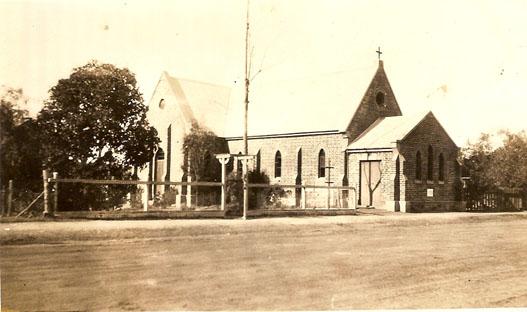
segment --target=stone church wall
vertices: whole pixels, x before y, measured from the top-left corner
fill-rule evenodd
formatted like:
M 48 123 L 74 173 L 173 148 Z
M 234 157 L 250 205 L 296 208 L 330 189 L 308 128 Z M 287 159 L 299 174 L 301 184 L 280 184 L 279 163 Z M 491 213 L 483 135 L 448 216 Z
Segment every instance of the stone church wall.
M 318 178 L 318 156 L 321 149 L 325 150 L 326 166 L 329 160 L 334 168 L 331 171 L 331 179 L 333 182 L 332 186 L 341 186 L 344 178 L 344 173 L 345 149 L 347 145 L 347 139 L 342 133 L 332 133 L 330 134 L 302 135 L 279 137 L 250 138 L 248 142 L 249 154 L 255 155 L 260 151 L 260 165 L 261 171 L 266 173 L 270 177 L 271 183 L 290 184 L 296 184 L 297 180 L 297 158 L 300 148 L 302 156 L 301 184 L 305 185 L 326 185 L 326 177 Z M 306 189 L 307 206 L 311 206 L 324 207 L 327 203 L 327 190 L 315 189 Z M 240 139 L 229 139 L 228 143 L 230 154 L 237 154 L 243 151 L 243 141 Z M 278 150 L 281 154 L 282 164 L 281 177 L 275 177 L 275 155 Z M 336 194 L 332 194 L 332 198 L 336 199 Z M 253 169 L 256 164 L 252 164 Z
M 344 172 L 344 151 L 347 145 L 347 139 L 340 133 L 334 134 L 310 135 L 303 136 L 283 137 L 253 138 L 248 141 L 249 154 L 256 155 L 260 150 L 261 164 L 261 170 L 268 174 L 272 182 L 287 184 L 294 184 L 297 174 L 297 156 L 300 149 L 302 150 L 302 180 L 304 184 L 323 184 L 326 178 L 318 178 L 318 156 L 321 149 L 324 149 L 326 157 L 326 163 L 331 159 L 331 165 L 335 167 L 332 171 L 332 178 L 338 185 L 342 185 L 342 180 Z M 240 139 L 229 139 L 228 143 L 230 154 L 237 154 L 243 151 L 243 141 Z M 275 164 L 275 153 L 280 150 L 282 161 L 282 173 L 280 178 L 275 178 L 274 166 Z
M 326 186 L 328 177 L 319 177 L 319 152 L 323 149 L 325 153 L 326 167 L 331 160 L 331 185 L 336 186 L 348 185 L 356 188 L 358 195 L 360 191 L 360 162 L 366 160 L 380 160 L 381 179 L 380 190 L 383 199 L 375 205 L 379 208 L 395 211 L 449 211 L 458 209 L 460 188 L 459 169 L 457 165 L 458 148 L 432 114 L 428 114 L 418 126 L 392 149 L 374 152 L 346 151 L 348 144 L 372 125 L 379 116 L 400 116 L 401 112 L 385 72 L 383 62 L 379 60 L 379 67 L 347 128 L 345 133 L 328 131 L 255 136 L 249 139 L 249 154 L 260 155 L 260 170 L 268 175 L 272 183 Z M 175 93 L 164 73 L 149 103 L 148 120 L 158 131 L 161 140 L 160 147 L 165 151 L 165 161 L 157 172 L 150 167 L 140 172 L 140 179 L 145 180 L 155 171 L 159 180 L 181 181 L 184 172 L 181 167 L 183 160 L 182 144 L 184 135 L 190 130 L 192 115 L 190 109 L 193 104 L 182 101 L 180 93 Z M 326 207 L 327 189 L 312 189 L 306 189 L 307 206 Z M 243 142 L 241 138 L 226 138 L 230 154 L 237 154 L 243 151 Z M 430 145 L 433 150 L 433 178 L 427 181 L 428 151 Z M 275 177 L 275 155 L 278 150 L 281 154 L 281 177 Z M 416 154 L 419 149 L 421 156 L 421 180 L 416 180 Z M 439 179 L 439 156 L 441 152 L 444 158 L 444 182 Z M 298 194 L 293 190 L 287 200 L 288 204 L 298 205 Z M 301 175 L 298 177 L 298 152 L 301 151 Z M 339 193 L 335 191 L 331 196 L 334 200 Z M 230 164 L 236 171 L 237 164 Z M 159 191 L 163 193 L 163 187 L 158 187 Z M 150 190 L 143 195 L 149 194 L 154 193 Z M 254 161 L 250 166 L 257 167 Z M 170 140 L 168 135 L 170 126 Z
M 404 177 L 401 178 L 401 183 L 404 184 L 404 193 L 400 200 L 406 205 L 406 211 L 410 212 L 431 211 L 450 211 L 459 210 L 460 204 L 458 196 L 460 191 L 460 183 L 459 170 L 457 170 L 457 160 L 458 148 L 452 141 L 437 121 L 432 115 L 428 115 L 409 136 L 399 143 L 399 151 L 402 157 L 403 161 L 402 165 Z M 428 156 L 428 147 L 432 145 L 433 155 L 433 179 L 427 180 Z M 421 157 L 421 180 L 416 179 L 416 157 L 417 151 L 420 151 Z M 444 181 L 439 181 L 439 156 L 442 152 L 444 159 Z M 433 191 L 433 197 L 429 197 L 426 192 L 431 188 Z

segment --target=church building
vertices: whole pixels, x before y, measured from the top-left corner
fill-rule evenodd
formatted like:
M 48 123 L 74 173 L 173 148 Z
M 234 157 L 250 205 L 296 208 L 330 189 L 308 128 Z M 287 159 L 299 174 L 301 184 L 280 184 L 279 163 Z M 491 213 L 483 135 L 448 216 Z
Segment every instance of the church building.
M 433 211 L 451 211 L 459 208 L 460 180 L 460 169 L 457 160 L 458 148 L 431 111 L 417 116 L 403 116 L 384 69 L 383 61 L 379 60 L 378 67 L 362 98 L 359 102 L 355 112 L 340 129 L 318 129 L 315 123 L 311 131 L 250 135 L 248 139 L 249 155 L 256 155 L 251 169 L 265 172 L 274 184 L 327 185 L 329 176 L 327 167 L 331 167 L 331 186 L 348 186 L 356 188 L 358 195 L 358 206 L 406 212 Z M 243 150 L 242 136 L 226 136 L 224 131 L 229 113 L 228 105 L 230 94 L 230 88 L 172 77 L 165 72 L 161 76 L 149 104 L 148 121 L 156 128 L 161 139 L 160 147 L 147 170 L 141 173 L 141 178 L 157 181 L 182 181 L 185 175 L 182 169 L 183 157 L 182 145 L 184 136 L 195 122 L 224 138 L 231 154 L 241 154 Z M 154 192 L 163 192 L 162 186 L 156 186 Z

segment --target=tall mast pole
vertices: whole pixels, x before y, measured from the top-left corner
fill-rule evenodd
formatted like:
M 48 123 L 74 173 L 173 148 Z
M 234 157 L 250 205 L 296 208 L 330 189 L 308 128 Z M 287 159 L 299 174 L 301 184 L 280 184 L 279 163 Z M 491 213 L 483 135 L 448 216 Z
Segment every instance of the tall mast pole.
M 247 137 L 248 121 L 248 114 L 249 94 L 250 76 L 249 78 L 250 73 L 249 62 L 248 57 L 249 59 L 249 4 L 249 0 L 247 2 L 246 24 L 245 45 L 245 92 L 244 123 L 244 133 L 243 138 L 244 150 L 244 154 L 248 156 L 248 141 Z
M 245 159 L 243 161 L 243 215 L 242 217 L 245 221 L 247 218 L 248 204 L 248 141 L 247 135 L 248 129 L 248 107 L 249 101 L 250 69 L 251 63 L 249 60 L 249 12 L 250 4 L 249 0 L 247 0 L 246 23 L 245 46 L 245 88 L 244 123 L 244 132 L 243 136 L 244 150 Z

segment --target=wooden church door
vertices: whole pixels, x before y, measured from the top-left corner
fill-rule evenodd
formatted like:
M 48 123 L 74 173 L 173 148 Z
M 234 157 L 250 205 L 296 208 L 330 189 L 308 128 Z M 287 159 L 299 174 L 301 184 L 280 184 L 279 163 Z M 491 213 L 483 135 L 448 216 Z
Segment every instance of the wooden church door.
M 382 201 L 381 182 L 381 176 L 380 161 L 360 161 L 360 193 L 359 204 L 363 206 L 374 207 L 378 207 Z

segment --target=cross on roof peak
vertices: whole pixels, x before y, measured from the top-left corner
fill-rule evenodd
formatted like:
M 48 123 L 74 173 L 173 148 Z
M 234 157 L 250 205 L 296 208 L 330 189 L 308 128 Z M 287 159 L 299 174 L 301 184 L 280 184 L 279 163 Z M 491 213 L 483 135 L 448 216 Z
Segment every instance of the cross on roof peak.
M 378 54 L 378 58 L 380 61 L 381 55 L 383 52 L 382 53 L 380 48 L 379 46 L 376 52 Z

